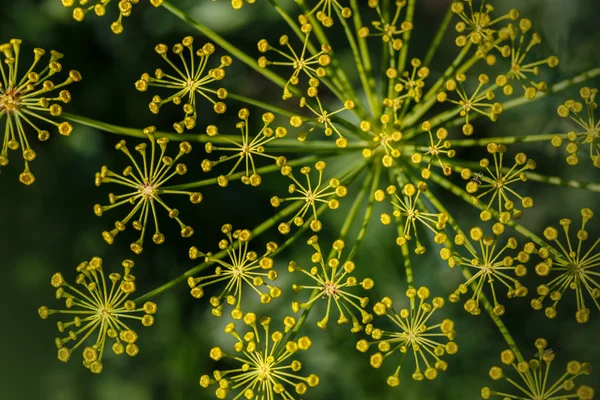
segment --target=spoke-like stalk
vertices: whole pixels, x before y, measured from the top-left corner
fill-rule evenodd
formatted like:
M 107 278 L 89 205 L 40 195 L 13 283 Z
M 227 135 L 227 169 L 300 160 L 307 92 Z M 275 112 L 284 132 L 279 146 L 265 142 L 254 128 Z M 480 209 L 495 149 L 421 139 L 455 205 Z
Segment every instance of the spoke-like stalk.
M 454 14 L 451 7 L 452 3 L 449 4 L 447 11 L 442 22 L 439 27 L 435 37 L 424 59 L 423 64 L 425 66 L 429 66 L 429 65 L 433 59 L 440 44 L 443 39 L 445 34 Z
M 407 59 L 412 29 L 405 31 L 403 37 L 403 46 L 401 50 L 397 67 L 400 72 L 404 71 L 406 66 Z M 414 19 L 414 16 L 416 0 L 409 0 L 407 9 L 406 20 L 407 21 L 412 23 Z

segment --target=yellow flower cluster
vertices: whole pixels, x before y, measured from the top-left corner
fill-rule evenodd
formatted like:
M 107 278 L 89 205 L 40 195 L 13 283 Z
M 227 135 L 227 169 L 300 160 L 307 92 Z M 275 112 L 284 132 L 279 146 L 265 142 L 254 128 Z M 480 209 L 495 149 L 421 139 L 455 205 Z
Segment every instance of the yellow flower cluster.
M 306 377 L 298 374 L 302 368 L 302 363 L 298 360 L 291 358 L 296 356 L 299 351 L 307 351 L 313 345 L 309 337 L 304 336 L 295 341 L 290 338 L 297 321 L 291 317 L 284 318 L 284 331 L 271 330 L 271 317 L 263 317 L 258 319 L 254 313 L 248 313 L 243 318 L 243 322 L 251 329 L 242 336 L 237 330 L 234 323 L 227 324 L 224 332 L 232 335 L 237 341 L 233 347 L 234 353 L 225 352 L 219 347 L 215 347 L 210 350 L 210 357 L 216 361 L 227 359 L 237 363 L 241 363 L 241 367 L 227 370 L 214 370 L 212 379 L 209 375 L 203 375 L 200 379 L 200 385 L 205 388 L 213 385 L 217 386 L 215 393 L 217 399 L 226 399 L 231 392 L 238 399 L 243 396 L 247 399 L 272 399 L 279 398 L 289 400 L 297 399 L 294 394 L 304 395 L 310 387 L 316 387 L 319 383 L 319 377 L 313 373 Z M 259 324 L 263 331 L 263 336 L 259 331 Z
M 111 273 L 105 276 L 102 258 L 94 257 L 90 261 L 79 264 L 76 269 L 78 274 L 75 282 L 76 286 L 69 284 L 60 272 L 52 275 L 51 284 L 56 290 L 56 299 L 64 299 L 66 309 L 53 309 L 43 306 L 37 310 L 43 320 L 53 315 L 73 316 L 72 320 L 57 322 L 59 332 L 65 336 L 56 338 L 55 342 L 58 349 L 58 360 L 67 362 L 75 350 L 84 344 L 89 337 L 96 333 L 95 343 L 83 349 L 83 365 L 93 373 L 101 373 L 103 369 L 102 361 L 105 351 L 107 338 L 113 340 L 112 351 L 118 355 L 125 353 L 132 357 L 140 353 L 136 342 L 139 336 L 127 323 L 137 320 L 145 327 L 153 325 L 157 307 L 155 303 L 147 302 L 141 307 L 127 297 L 136 291 L 135 278 L 131 273 L 134 263 L 130 260 L 126 260 L 122 263 L 125 273 Z
M 4 136 L 0 153 L 0 167 L 8 165 L 8 150 L 15 150 L 21 149 L 25 165 L 24 172 L 19 175 L 20 182 L 26 185 L 34 184 L 35 178 L 29 167 L 29 163 L 33 161 L 37 155 L 30 145 L 27 129 L 32 129 L 36 131 L 38 140 L 45 141 L 50 138 L 50 131 L 38 127 L 37 123 L 50 124 L 55 126 L 61 135 L 68 136 L 72 133 L 72 126 L 67 122 L 57 122 L 52 119 L 62 114 L 62 107 L 59 103 L 68 104 L 71 100 L 71 93 L 65 89 L 56 92 L 74 82 L 79 82 L 82 78 L 79 72 L 74 70 L 69 71 L 68 76 L 65 80 L 59 83 L 54 83 L 53 79 L 62 71 L 62 65 L 59 61 L 64 55 L 56 51 L 52 50 L 47 64 L 37 73 L 36 69 L 46 53 L 43 49 L 37 48 L 33 50 L 34 60 L 25 74 L 20 77 L 18 69 L 22 41 L 18 39 L 11 39 L 9 43 L 0 44 L 0 122 L 5 119 Z

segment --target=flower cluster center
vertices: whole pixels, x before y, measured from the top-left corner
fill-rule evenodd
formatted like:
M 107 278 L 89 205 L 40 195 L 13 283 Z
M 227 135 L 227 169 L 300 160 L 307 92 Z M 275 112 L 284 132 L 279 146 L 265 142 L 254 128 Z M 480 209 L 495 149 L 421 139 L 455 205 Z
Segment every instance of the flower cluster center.
M 20 93 L 13 90 L 13 88 L 9 88 L 5 93 L 0 90 L 0 111 L 5 110 L 8 112 L 13 112 L 18 108 L 19 104 Z

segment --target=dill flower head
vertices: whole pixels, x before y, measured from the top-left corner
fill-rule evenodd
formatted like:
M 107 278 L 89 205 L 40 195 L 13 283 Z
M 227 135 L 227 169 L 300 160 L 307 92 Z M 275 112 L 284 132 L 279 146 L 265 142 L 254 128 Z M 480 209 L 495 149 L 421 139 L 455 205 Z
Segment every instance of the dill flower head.
M 576 293 L 577 309 L 575 315 L 577 322 L 584 323 L 589 320 L 590 310 L 586 305 L 585 291 L 600 311 L 600 283 L 597 277 L 600 269 L 600 238 L 594 240 L 589 237 L 586 226 L 593 217 L 592 209 L 584 208 L 581 212 L 582 219 L 581 226 L 576 232 L 576 245 L 572 238 L 572 220 L 564 218 L 560 220 L 565 240 L 561 240 L 558 229 L 551 226 L 546 228 L 543 233 L 545 238 L 554 245 L 540 248 L 536 253 L 543 259 L 535 267 L 536 273 L 542 277 L 552 276 L 552 279 L 537 288 L 538 297 L 531 301 L 532 307 L 537 310 L 541 310 L 546 299 L 550 305 L 545 308 L 545 315 L 549 318 L 555 318 L 557 314 L 556 307 L 569 288 Z
M 460 117 L 465 117 L 465 122 L 462 127 L 462 133 L 470 137 L 474 132 L 474 127 L 470 122 L 470 118 L 473 112 L 487 117 L 492 121 L 496 121 L 498 117 L 503 111 L 503 105 L 499 102 L 492 102 L 495 98 L 495 93 L 493 89 L 493 85 L 489 83 L 489 76 L 481 73 L 478 77 L 478 85 L 470 96 L 463 84 L 467 79 L 466 74 L 460 73 L 453 79 L 449 79 L 445 84 L 446 91 L 438 93 L 437 100 L 442 103 L 447 102 L 454 104 L 458 107 Z M 458 99 L 448 98 L 448 92 L 452 93 L 456 92 Z
M 515 156 L 513 165 L 510 169 L 504 166 L 505 159 L 504 154 L 507 150 L 506 146 L 491 143 L 487 145 L 487 152 L 493 156 L 493 165 L 488 158 L 483 158 L 479 163 L 484 172 L 473 174 L 472 170 L 466 168 L 461 171 L 462 178 L 469 181 L 466 185 L 466 191 L 472 195 L 471 199 L 475 205 L 487 199 L 487 204 L 482 204 L 485 208 L 480 214 L 481 221 L 489 221 L 493 215 L 492 210 L 499 212 L 499 220 L 506 224 L 512 218 L 521 218 L 522 210 L 514 206 L 516 201 L 525 209 L 533 207 L 533 199 L 528 196 L 521 196 L 514 188 L 514 183 L 527 181 L 527 175 L 526 171 L 535 169 L 537 164 L 524 153 L 519 153 Z
M 195 52 L 193 44 L 194 40 L 191 36 L 186 36 L 181 43 L 174 44 L 172 51 L 175 56 L 180 59 L 183 69 L 171 60 L 168 56 L 168 45 L 160 44 L 155 47 L 155 51 L 167 62 L 173 71 L 169 73 L 157 68 L 152 76 L 148 73 L 143 73 L 140 79 L 135 84 L 136 89 L 141 92 L 147 91 L 149 87 L 156 87 L 175 91 L 171 96 L 165 98 L 155 95 L 149 104 L 149 108 L 152 113 L 157 114 L 163 105 L 171 102 L 176 105 L 181 104 L 185 115 L 181 120 L 173 124 L 174 129 L 179 133 L 183 133 L 185 129 L 189 130 L 195 127 L 198 114 L 196 101 L 198 97 L 204 98 L 213 104 L 214 113 L 223 114 L 226 110 L 226 105 L 221 100 L 227 99 L 228 91 L 223 88 L 213 88 L 213 82 L 222 80 L 226 74 L 225 68 L 232 64 L 232 58 L 228 56 L 222 56 L 218 67 L 207 70 L 210 57 L 217 50 L 212 43 L 207 43 Z
M 532 80 L 540 74 L 540 66 L 547 65 L 551 68 L 555 68 L 559 64 L 559 59 L 555 56 L 550 56 L 544 59 L 530 62 L 526 61 L 529 54 L 534 47 L 542 42 L 541 34 L 535 32 L 531 34 L 530 38 L 526 39 L 532 27 L 532 22 L 528 19 L 524 18 L 519 21 L 518 27 L 512 24 L 510 24 L 500 30 L 499 35 L 500 40 L 510 41 L 510 45 L 505 45 L 501 50 L 502 56 L 510 59 L 510 68 L 506 73 L 498 75 L 496 79 L 496 84 L 502 88 L 505 95 L 512 95 L 514 91 L 513 83 L 523 87 L 524 95 L 527 99 L 534 99 L 539 91 L 545 92 L 547 89 L 547 84 L 543 81 L 536 82 Z
M 422 64 L 421 60 L 417 58 L 411 59 L 412 73 L 408 70 L 403 71 L 399 71 L 394 67 L 387 68 L 386 75 L 393 83 L 393 89 L 396 97 L 384 99 L 384 104 L 387 106 L 391 105 L 396 114 L 407 101 L 412 100 L 419 102 L 423 95 L 423 90 L 425 86 L 425 80 L 430 74 L 430 69 Z
M 422 226 L 433 233 L 435 242 L 441 244 L 446 241 L 447 236 L 443 231 L 448 220 L 448 214 L 444 213 L 433 213 L 429 212 L 420 199 L 421 194 L 427 191 L 429 186 L 424 182 L 418 182 L 417 186 L 411 183 L 406 183 L 399 194 L 398 189 L 395 185 L 388 186 L 385 191 L 379 189 L 375 193 L 375 200 L 382 203 L 389 195 L 389 201 L 393 207 L 392 215 L 385 213 L 381 214 L 381 222 L 385 225 L 392 224 L 394 218 L 400 222 L 400 230 L 396 242 L 400 247 L 415 238 L 415 254 L 424 254 L 426 249 L 422 244 L 419 238 L 418 230 L 418 225 Z
M 318 203 L 327 204 L 330 209 L 335 209 L 339 208 L 340 203 L 337 198 L 346 196 L 347 192 L 347 188 L 341 184 L 340 179 L 336 178 L 332 178 L 327 182 L 323 182 L 323 173 L 327 164 L 323 161 L 319 161 L 314 165 L 318 173 L 318 178 L 316 183 L 311 178 L 311 167 L 307 166 L 301 168 L 300 173 L 306 177 L 306 183 L 303 185 L 294 175 L 290 166 L 286 165 L 281 168 L 281 174 L 291 179 L 293 183 L 289 185 L 288 190 L 291 196 L 282 198 L 275 196 L 271 198 L 270 202 L 273 207 L 279 207 L 283 202 L 290 201 L 297 201 L 302 205 L 299 211 L 287 222 L 281 222 L 278 228 L 281 234 L 288 234 L 291 230 L 291 224 L 298 226 L 305 225 L 306 213 L 312 213 L 312 218 L 309 223 L 312 231 L 317 232 L 322 229 L 322 222 L 318 220 L 317 207 Z
M 97 16 L 101 17 L 105 15 L 110 4 L 111 0 L 61 0 L 64 7 L 73 7 L 73 18 L 80 23 L 88 13 L 92 12 Z M 113 4 L 117 5 L 119 14 L 118 19 L 111 24 L 111 30 L 116 34 L 122 33 L 123 29 L 123 18 L 130 16 L 134 5 L 140 1 L 138 0 L 112 0 Z M 163 0 L 148 0 L 154 7 L 158 7 L 163 4 Z
M 245 173 L 240 177 L 243 184 L 254 186 L 259 186 L 262 180 L 256 171 L 255 159 L 262 158 L 274 160 L 277 166 L 283 166 L 287 161 L 285 157 L 272 155 L 265 152 L 265 145 L 287 136 L 287 130 L 283 127 L 271 127 L 275 119 L 275 115 L 269 112 L 262 114 L 263 128 L 251 137 L 250 133 L 249 122 L 250 113 L 248 109 L 244 108 L 239 111 L 238 116 L 241 121 L 236 126 L 240 131 L 240 139 L 236 140 L 220 135 L 217 127 L 213 125 L 208 126 L 206 131 L 209 137 L 221 138 L 225 140 L 223 146 L 208 141 L 205 146 L 206 153 L 210 154 L 214 152 L 227 153 L 232 155 L 221 155 L 217 161 L 203 160 L 201 166 L 205 172 L 211 171 L 213 167 L 223 163 L 227 163 L 231 161 L 234 165 L 226 175 L 220 175 L 217 179 L 219 186 L 224 187 L 228 185 L 230 177 L 237 171 L 240 166 L 245 169 Z
M 213 307 L 213 315 L 221 316 L 224 303 L 235 306 L 231 313 L 233 318 L 241 320 L 243 313 L 241 309 L 243 289 L 246 284 L 259 295 L 261 303 L 266 304 L 270 303 L 273 298 L 278 298 L 282 293 L 279 287 L 270 284 L 266 281 L 274 282 L 278 276 L 277 271 L 273 270 L 274 260 L 269 256 L 279 248 L 275 242 L 269 242 L 263 255 L 259 255 L 254 251 L 249 251 L 249 243 L 252 237 L 251 231 L 244 229 L 233 230 L 232 224 L 224 224 L 221 230 L 227 239 L 219 241 L 219 249 L 227 252 L 230 261 L 225 261 L 216 257 L 211 253 L 202 253 L 196 247 L 192 247 L 189 252 L 190 258 L 195 259 L 202 256 L 205 262 L 212 262 L 217 264 L 214 274 L 197 278 L 189 277 L 187 281 L 191 289 L 192 297 L 201 298 L 204 294 L 204 287 L 226 281 L 227 284 L 219 296 L 211 297 L 210 302 Z
M 28 165 L 37 157 L 35 151 L 31 148 L 29 135 L 27 131 L 36 131 L 38 140 L 45 141 L 51 136 L 49 131 L 38 127 L 38 123 L 54 125 L 61 135 L 68 136 L 72 133 L 72 126 L 67 122 L 57 122 L 52 119 L 62 114 L 62 107 L 60 103 L 68 104 L 71 100 L 71 93 L 65 89 L 59 90 L 74 82 L 78 82 L 82 79 L 80 73 L 74 70 L 69 71 L 67 78 L 59 83 L 55 83 L 54 79 L 62 70 L 62 64 L 58 61 L 64 56 L 56 51 L 52 50 L 45 66 L 40 65 L 46 54 L 45 50 L 38 48 L 33 49 L 34 57 L 33 62 L 24 75 L 20 77 L 18 72 L 21 45 L 22 41 L 18 39 L 11 39 L 9 43 L 0 44 L 0 122 L 5 118 L 4 136 L 0 153 L 0 166 L 5 166 L 9 163 L 8 150 L 21 150 L 25 166 L 24 171 L 19 177 L 20 182 L 26 185 L 30 185 L 36 180 Z
M 294 87 L 298 85 L 300 81 L 300 77 L 305 75 L 308 79 L 309 87 L 308 91 L 309 96 L 313 90 L 313 98 L 320 83 L 319 78 L 324 78 L 327 74 L 325 67 L 331 63 L 331 58 L 329 54 L 331 51 L 331 47 L 325 44 L 321 45 L 321 50 L 314 55 L 308 54 L 307 48 L 312 30 L 312 25 L 303 22 L 301 29 L 305 35 L 302 49 L 298 52 L 291 46 L 287 35 L 282 35 L 279 40 L 279 45 L 287 48 L 287 52 L 276 47 L 271 46 L 266 39 L 261 39 L 258 43 L 258 50 L 262 53 L 266 53 L 270 51 L 278 54 L 281 61 L 274 61 L 268 60 L 266 56 L 261 56 L 258 60 L 259 67 L 264 68 L 268 66 L 278 66 L 291 67 L 293 71 L 292 74 L 285 84 L 282 98 L 286 100 L 293 97 L 292 90 L 290 86 Z
M 128 191 L 122 194 L 109 193 L 109 205 L 103 206 L 97 203 L 94 207 L 94 211 L 97 216 L 102 216 L 105 212 L 123 205 L 131 206 L 130 212 L 123 218 L 115 222 L 115 228 L 109 231 L 105 231 L 101 234 L 107 243 L 112 244 L 116 236 L 126 229 L 126 225 L 131 221 L 134 228 L 140 232 L 140 238 L 131 244 L 131 250 L 138 255 L 143 251 L 143 243 L 150 214 L 154 222 L 155 231 L 152 237 L 153 243 L 162 244 L 166 239 L 159 229 L 157 210 L 158 206 L 166 210 L 170 218 L 175 219 L 181 228 L 181 236 L 186 238 L 192 236 L 194 232 L 193 228 L 183 223 L 179 216 L 179 211 L 168 206 L 163 199 L 164 195 L 186 195 L 193 204 L 201 203 L 202 195 L 197 192 L 170 189 L 164 185 L 177 175 L 183 175 L 187 173 L 186 165 L 178 162 L 183 156 L 191 152 L 192 148 L 188 142 L 179 142 L 179 151 L 175 158 L 166 155 L 166 151 L 169 140 L 165 137 L 156 139 L 154 135 L 155 127 L 149 127 L 144 130 L 150 144 L 150 150 L 145 142 L 134 147 L 141 157 L 141 164 L 136 161 L 123 139 L 116 145 L 116 149 L 121 151 L 128 157 L 132 164 L 124 169 L 121 174 L 112 171 L 104 165 L 96 175 L 95 180 L 96 186 L 106 183 L 112 183 L 125 187 Z M 156 151 L 157 143 L 160 150 L 160 155 Z
M 383 114 L 379 120 L 380 124 L 375 128 L 369 121 L 362 121 L 360 125 L 360 129 L 372 138 L 371 145 L 367 148 L 363 149 L 362 155 L 366 158 L 377 157 L 381 157 L 381 162 L 384 167 L 391 168 L 397 159 L 401 156 L 401 151 L 394 145 L 402 140 L 402 133 L 395 128 L 393 117 L 388 114 Z
M 118 355 L 125 353 L 133 357 L 140 352 L 136 343 L 138 335 L 127 323 L 137 320 L 145 327 L 153 325 L 157 307 L 155 303 L 147 302 L 141 307 L 128 298 L 136 289 L 135 278 L 131 273 L 134 263 L 130 260 L 125 260 L 122 264 L 125 272 L 105 275 L 102 258 L 94 257 L 88 262 L 83 262 L 76 267 L 78 274 L 74 285 L 69 284 L 60 272 L 52 275 L 51 284 L 56 290 L 56 298 L 65 300 L 65 309 L 53 309 L 43 306 L 37 310 L 43 320 L 52 315 L 62 315 L 74 319 L 57 322 L 58 331 L 65 337 L 57 337 L 55 341 L 58 351 L 58 360 L 67 362 L 74 351 L 85 343 L 88 338 L 95 337 L 95 343 L 83 349 L 83 365 L 95 374 L 103 371 L 103 359 L 107 338 L 112 341 L 112 351 Z
M 449 267 L 462 266 L 475 273 L 450 296 L 450 302 L 459 302 L 461 294 L 467 294 L 469 285 L 473 287 L 473 295 L 464 304 L 465 310 L 473 315 L 479 315 L 481 311 L 479 304 L 482 291 L 486 282 L 488 282 L 493 299 L 493 312 L 497 315 L 504 315 L 505 307 L 499 303 L 497 292 L 498 288 L 495 284 L 500 283 L 507 289 L 508 298 L 527 296 L 528 289 L 517 279 L 526 275 L 527 270 L 524 264 L 528 262 L 535 248 L 533 244 L 529 243 L 524 246 L 523 250 L 518 252 L 516 256 L 510 254 L 519 247 L 517 240 L 511 236 L 503 246 L 499 242 L 499 238 L 504 232 L 504 224 L 495 222 L 493 229 L 494 236 L 484 235 L 483 229 L 476 227 L 471 229 L 469 235 L 471 241 L 462 233 L 457 234 L 454 239 L 454 244 L 467 249 L 468 255 L 464 256 L 457 250 L 453 251 L 447 247 L 440 251 L 441 258 L 448 261 Z
M 400 51 L 404 44 L 400 36 L 413 29 L 413 25 L 411 21 L 404 20 L 398 25 L 402 9 L 408 4 L 405 0 L 395 2 L 396 7 L 395 11 L 386 17 L 382 12 L 379 1 L 368 1 L 368 7 L 376 9 L 379 18 L 371 23 L 375 31 L 372 31 L 366 26 L 361 27 L 358 32 L 359 37 L 365 38 L 370 36 L 381 37 L 382 41 L 386 44 L 392 56 L 395 51 Z
M 271 318 L 265 316 L 258 321 L 255 313 L 247 313 L 242 320 L 250 328 L 243 336 L 237 331 L 234 322 L 227 325 L 225 332 L 232 335 L 237 341 L 233 347 L 233 353 L 225 352 L 219 347 L 211 348 L 210 357 L 217 362 L 224 358 L 231 363 L 241 363 L 240 367 L 228 370 L 214 370 L 212 379 L 209 375 L 203 375 L 200 379 L 200 385 L 206 388 L 212 385 L 217 386 L 215 393 L 218 399 L 226 399 L 231 394 L 237 399 L 241 398 L 252 399 L 272 399 L 279 398 L 287 400 L 293 400 L 297 398 L 295 394 L 304 395 L 310 387 L 318 386 L 319 377 L 314 374 L 303 376 L 299 374 L 302 368 L 302 363 L 292 358 L 300 351 L 307 351 L 313 344 L 308 336 L 301 337 L 296 341 L 290 340 L 290 335 L 296 324 L 295 318 L 289 317 L 284 318 L 284 332 L 271 330 Z
M 580 91 L 580 95 L 585 104 L 574 100 L 568 100 L 563 104 L 559 106 L 557 111 L 559 116 L 563 118 L 570 118 L 578 126 L 577 131 L 570 131 L 566 136 L 568 141 L 565 147 L 569 156 L 565 159 L 569 165 L 577 165 L 579 161 L 578 153 L 582 147 L 589 147 L 589 156 L 594 166 L 600 168 L 600 121 L 596 121 L 595 113 L 598 106 L 595 100 L 598 92 L 598 88 L 583 87 Z M 552 145 L 556 147 L 561 147 L 564 141 L 561 136 L 555 135 L 551 141 Z M 587 119 L 583 114 L 585 108 Z
M 353 293 L 352 287 L 360 286 L 365 290 L 370 290 L 375 285 L 372 279 L 366 278 L 359 282 L 353 274 L 356 267 L 354 261 L 348 260 L 342 263 L 341 257 L 345 244 L 343 240 L 337 240 L 333 243 L 331 256 L 326 258 L 323 254 L 318 242 L 318 236 L 312 236 L 307 243 L 316 250 L 311 257 L 312 267 L 303 267 L 292 260 L 288 267 L 289 272 L 300 272 L 308 276 L 313 281 L 306 285 L 293 284 L 292 288 L 296 294 L 306 289 L 311 291 L 310 298 L 305 302 L 292 301 L 292 309 L 297 312 L 308 307 L 320 299 L 328 301 L 325 316 L 316 324 L 323 329 L 327 329 L 332 306 L 334 302 L 339 314 L 338 324 L 344 324 L 352 321 L 352 332 L 357 332 L 363 329 L 362 325 L 371 322 L 373 318 L 365 309 L 369 301 L 369 297 L 361 297 Z M 360 319 L 356 316 L 360 313 Z
M 441 359 L 446 353 L 452 355 L 458 351 L 458 347 L 454 340 L 456 334 L 453 321 L 446 319 L 440 323 L 434 324 L 431 320 L 434 313 L 445 305 L 444 298 L 436 297 L 429 302 L 430 292 L 425 286 L 418 289 L 409 288 L 406 293 L 410 303 L 409 308 L 404 308 L 397 312 L 393 310 L 392 301 L 389 297 L 385 297 L 372 308 L 377 316 L 385 316 L 391 320 L 394 326 L 393 330 L 388 331 L 377 328 L 370 324 L 366 327 L 365 332 L 373 339 L 369 341 L 364 339 L 359 341 L 356 346 L 360 352 L 367 352 L 371 346 L 377 346 L 377 352 L 371 355 L 370 364 L 375 368 L 380 368 L 385 360 L 396 352 L 403 353 L 394 373 L 388 377 L 387 382 L 389 386 L 398 386 L 400 382 L 399 374 L 407 352 L 413 352 L 416 366 L 411 378 L 421 381 L 424 377 L 430 380 L 436 379 L 439 371 L 447 371 L 448 363 Z M 444 337 L 448 339 L 444 344 Z
M 498 38 L 499 23 L 506 20 L 516 20 L 520 17 L 518 10 L 512 9 L 505 14 L 499 16 L 493 15 L 495 8 L 484 0 L 481 1 L 479 9 L 473 6 L 473 0 L 461 0 L 453 3 L 451 7 L 453 12 L 459 16 L 460 20 L 455 26 L 456 31 L 460 34 L 455 41 L 456 45 L 461 48 L 472 45 L 477 46 L 476 55 L 480 58 L 485 58 L 487 63 L 492 66 L 495 62 L 495 57 L 489 53 L 491 49 L 497 46 Z
M 352 110 L 355 105 L 351 100 L 346 100 L 343 107 L 337 110 L 330 112 L 325 110 L 318 96 L 314 95 L 318 108 L 309 105 L 303 96 L 300 101 L 300 106 L 308 108 L 315 116 L 315 118 L 303 118 L 299 116 L 294 116 L 290 118 L 290 125 L 296 128 L 300 128 L 307 121 L 312 124 L 308 131 L 300 131 L 298 134 L 298 140 L 302 142 L 306 140 L 307 136 L 318 128 L 323 128 L 325 136 L 331 136 L 334 132 L 337 137 L 335 142 L 337 147 L 342 148 L 347 147 L 348 141 L 332 119 L 335 115 L 346 110 Z
M 543 400 L 564 399 L 573 398 L 583 400 L 592 400 L 595 392 L 591 387 L 584 385 L 576 387 L 575 380 L 582 375 L 590 375 L 592 366 L 588 362 L 571 361 L 567 364 L 566 369 L 554 383 L 548 379 L 551 366 L 556 356 L 552 349 L 548 349 L 548 342 L 542 338 L 535 340 L 536 354 L 530 361 L 519 361 L 512 350 L 504 350 L 501 354 L 501 360 L 504 365 L 491 367 L 488 375 L 495 381 L 504 380 L 511 384 L 511 392 L 497 391 L 485 386 L 481 392 L 482 399 L 488 399 L 492 397 L 503 397 L 503 399 Z M 509 377 L 518 374 L 520 381 Z M 504 371 L 507 367 L 510 371 Z M 516 370 L 511 374 L 512 369 Z
M 438 164 L 445 176 L 450 176 L 452 173 L 452 168 L 449 163 L 445 163 L 443 157 L 453 158 L 456 153 L 454 149 L 450 149 L 451 143 L 448 139 L 448 130 L 442 127 L 437 129 L 435 135 L 435 140 L 432 131 L 432 123 L 426 120 L 421 126 L 422 130 L 428 133 L 430 141 L 429 146 L 418 148 L 418 151 L 413 153 L 411 156 L 411 162 L 417 165 L 427 161 L 427 166 L 421 169 L 421 177 L 428 180 L 431 176 L 431 167 L 433 163 Z

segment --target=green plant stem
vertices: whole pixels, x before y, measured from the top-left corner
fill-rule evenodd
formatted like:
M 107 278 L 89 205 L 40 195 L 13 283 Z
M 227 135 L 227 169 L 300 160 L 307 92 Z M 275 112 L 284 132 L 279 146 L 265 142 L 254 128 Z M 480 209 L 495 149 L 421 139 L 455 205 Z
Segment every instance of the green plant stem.
M 401 247 L 401 251 L 404 261 L 404 267 L 406 275 L 407 282 L 408 288 L 414 288 L 414 277 L 412 265 L 410 257 L 410 253 L 408 243 L 404 243 Z M 397 182 L 398 186 L 402 189 L 402 183 L 400 180 L 401 175 L 405 180 L 407 182 L 409 182 L 408 178 L 398 169 L 392 171 L 391 168 L 388 172 L 389 183 Z M 401 219 L 399 216 L 394 218 L 396 223 L 398 235 L 399 237 L 404 234 L 404 228 L 401 223 Z M 394 177 L 394 173 L 397 173 L 397 177 Z
M 373 69 L 367 44 L 366 38 L 358 37 L 357 39 L 365 73 L 367 77 L 368 83 L 371 93 L 376 93 L 376 83 L 375 76 L 373 73 Z M 363 25 L 357 0 L 351 0 L 350 2 L 352 10 L 352 15 L 355 31 L 358 32 Z M 374 105 L 373 116 L 376 117 L 381 114 L 381 105 L 379 101 L 375 101 Z
M 273 104 L 263 102 L 259 100 L 229 92 L 228 95 L 228 99 L 236 100 L 244 103 L 249 104 L 267 111 L 287 117 L 291 117 L 299 114 L 298 113 L 279 107 L 272 105 Z
M 164 1 L 162 6 L 167 10 L 190 26 L 197 30 L 209 39 L 250 67 L 283 89 L 287 81 L 278 75 L 271 70 L 259 67 L 257 61 L 216 33 L 203 24 L 195 20 L 185 12 L 176 7 L 168 1 Z
M 349 26 L 345 19 L 341 15 L 340 11 L 336 9 L 340 22 L 344 28 L 356 65 L 359 76 L 372 115 L 373 115 L 377 109 L 378 100 L 376 94 L 372 91 L 359 49 L 357 43 Z M 372 122 L 372 117 L 368 119 Z
M 545 141 L 550 141 L 553 137 L 557 136 L 563 139 L 567 139 L 568 133 L 556 133 L 552 134 L 534 135 L 495 137 L 476 139 L 467 139 L 451 140 L 452 147 L 464 147 L 485 146 L 490 143 L 501 144 L 508 144 L 523 143 Z
M 397 67 L 399 72 L 405 71 L 410 40 L 412 32 L 412 29 L 403 34 L 403 46 L 401 50 L 399 58 Z M 412 23 L 414 19 L 415 6 L 416 0 L 408 0 L 408 6 L 405 20 Z
M 181 275 L 174 279 L 147 293 L 134 300 L 136 303 L 140 303 L 150 299 L 172 288 L 185 280 L 189 277 L 193 276 L 214 264 L 214 260 L 209 262 L 204 262 L 188 270 Z M 301 203 L 297 202 L 294 202 L 273 216 L 262 223 L 252 230 L 252 235 L 254 238 L 259 236 L 265 232 L 273 226 L 279 221 L 291 215 L 301 207 Z M 227 250 L 223 250 L 213 255 L 213 258 L 220 259 L 227 255 Z
M 448 7 L 447 11 L 441 24 L 440 25 L 432 43 L 428 50 L 423 63 L 424 66 L 428 66 L 433 59 L 440 44 L 443 39 L 447 29 L 451 21 L 454 14 L 451 8 L 452 2 Z
M 505 111 L 523 104 L 537 101 L 551 95 L 565 90 L 573 86 L 594 78 L 600 76 L 600 67 L 597 67 L 577 75 L 573 77 L 559 82 L 550 86 L 546 92 L 538 92 L 536 97 L 532 100 L 522 97 L 503 103 L 503 107 Z

